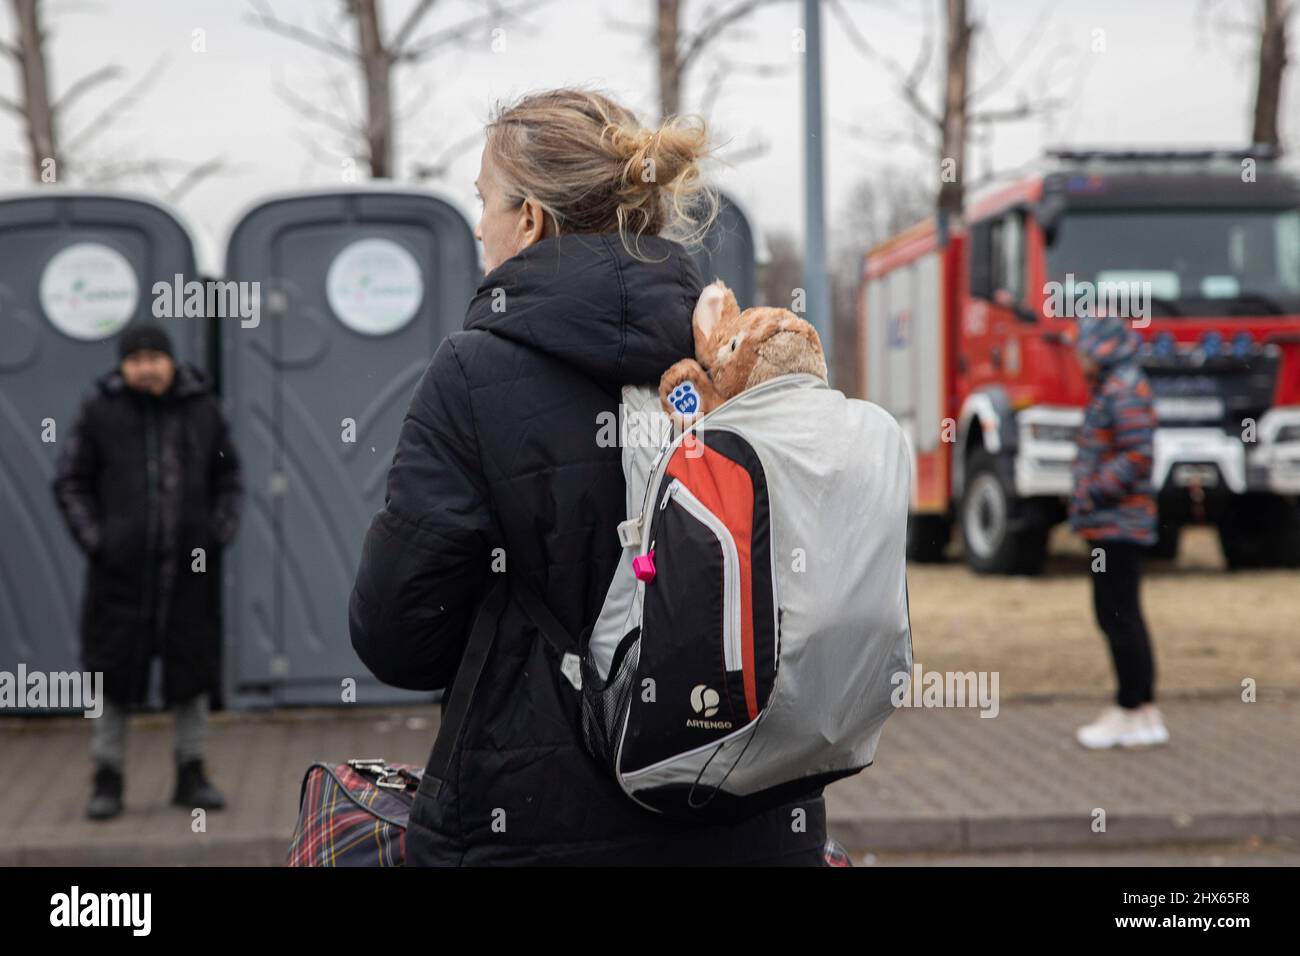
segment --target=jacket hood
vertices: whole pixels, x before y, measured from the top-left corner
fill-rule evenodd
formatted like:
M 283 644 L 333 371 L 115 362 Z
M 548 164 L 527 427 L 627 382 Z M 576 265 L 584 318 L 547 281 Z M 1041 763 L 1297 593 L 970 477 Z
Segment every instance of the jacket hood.
M 211 391 L 211 381 L 205 373 L 189 363 L 178 361 L 172 388 L 160 398 L 164 400 L 185 398 L 203 394 Z M 101 376 L 96 382 L 97 387 L 105 394 L 116 394 L 129 390 L 119 369 L 114 369 Z
M 638 247 L 646 262 L 632 256 L 617 233 L 568 235 L 541 240 L 500 265 L 485 277 L 469 307 L 465 328 L 486 330 L 549 355 L 601 381 L 619 384 L 656 384 L 664 371 L 677 360 L 694 355 L 692 314 L 702 288 L 699 272 L 681 244 L 661 237 L 643 236 Z
M 1137 352 L 1141 337 L 1128 325 L 1128 320 L 1117 316 L 1082 316 L 1078 320 L 1076 351 L 1086 355 L 1103 368 L 1115 366 L 1132 358 Z

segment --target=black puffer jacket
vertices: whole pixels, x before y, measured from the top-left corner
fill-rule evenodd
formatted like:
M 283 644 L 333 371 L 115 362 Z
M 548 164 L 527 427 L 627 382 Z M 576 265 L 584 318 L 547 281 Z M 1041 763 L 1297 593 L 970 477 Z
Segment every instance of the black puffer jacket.
M 596 444 L 601 413 L 616 413 L 622 384 L 655 384 L 668 365 L 693 352 L 690 317 L 702 285 L 697 270 L 680 245 L 658 238 L 642 240 L 641 253 L 660 262 L 637 261 L 615 234 L 544 239 L 487 275 L 469 308 L 465 329 L 441 344 L 413 397 L 388 479 L 387 502 L 368 532 L 350 606 L 351 642 L 375 676 L 398 687 L 427 690 L 446 687 L 454 675 L 478 605 L 493 581 L 493 556 L 540 594 L 570 633 L 577 634 L 595 619 L 620 552 L 615 526 L 626 516 L 620 450 Z M 556 654 L 514 601 L 504 611 L 447 778 L 436 800 L 416 798 L 407 839 L 407 860 L 415 865 L 821 863 L 826 813 L 820 791 L 735 825 L 702 827 L 667 822 L 632 803 L 582 748 L 579 695 L 561 675 Z
M 105 695 L 118 704 L 141 702 L 146 694 L 150 658 L 160 655 L 163 665 L 163 696 L 169 705 L 217 690 L 220 675 L 219 580 L 215 554 L 235 533 L 242 497 L 240 465 L 218 405 L 204 374 L 190 365 L 178 364 L 172 387 L 160 398 L 130 389 L 117 370 L 102 376 L 84 403 L 60 456 L 53 491 L 72 535 L 89 559 L 81 615 L 83 667 L 105 673 Z M 197 565 L 194 549 L 203 549 L 202 563 Z

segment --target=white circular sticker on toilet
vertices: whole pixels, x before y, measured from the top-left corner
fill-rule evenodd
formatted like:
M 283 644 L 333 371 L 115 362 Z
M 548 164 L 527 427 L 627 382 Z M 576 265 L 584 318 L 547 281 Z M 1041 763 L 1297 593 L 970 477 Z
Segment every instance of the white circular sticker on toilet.
M 326 296 L 331 309 L 346 326 L 362 334 L 377 336 L 396 331 L 409 323 L 419 309 L 424 293 L 422 275 L 416 260 L 404 247 L 388 239 L 368 238 L 352 242 L 335 257 L 326 275 Z
M 48 261 L 41 275 L 38 294 L 42 310 L 52 324 L 63 333 L 73 338 L 88 341 L 100 340 L 114 335 L 129 322 L 137 307 L 139 290 L 135 271 L 127 259 L 113 248 L 94 242 L 79 242 L 63 248 Z

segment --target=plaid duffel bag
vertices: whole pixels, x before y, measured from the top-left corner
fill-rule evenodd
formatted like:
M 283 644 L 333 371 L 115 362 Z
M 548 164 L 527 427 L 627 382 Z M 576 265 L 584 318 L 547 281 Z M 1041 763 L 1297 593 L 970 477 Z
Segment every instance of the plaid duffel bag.
M 410 811 L 424 768 L 408 764 L 387 764 L 384 760 L 356 758 L 334 766 L 319 761 L 309 766 L 301 788 L 299 814 L 286 865 L 292 867 L 388 867 L 404 865 L 406 829 Z M 831 867 L 853 867 L 851 857 L 838 842 L 828 837 L 824 849 L 823 865 Z
M 407 821 L 423 769 L 411 764 L 387 764 L 384 760 L 356 758 L 335 766 L 318 761 L 308 768 L 302 784 L 298 817 L 286 865 L 292 867 L 382 867 L 403 866 Z

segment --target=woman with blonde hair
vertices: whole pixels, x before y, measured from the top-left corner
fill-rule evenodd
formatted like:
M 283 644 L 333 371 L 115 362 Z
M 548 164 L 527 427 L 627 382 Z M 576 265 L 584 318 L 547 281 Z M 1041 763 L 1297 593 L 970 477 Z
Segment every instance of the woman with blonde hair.
M 413 397 L 388 478 L 387 501 L 368 533 L 350 605 L 351 642 L 367 667 L 385 683 L 414 690 L 446 689 L 455 676 L 479 610 L 499 593 L 499 616 L 471 698 L 452 687 L 443 711 L 462 710 L 464 721 L 440 777 L 427 774 L 411 813 L 406 848 L 408 865 L 538 864 L 821 864 L 826 814 L 820 788 L 780 807 L 728 824 L 670 822 L 634 804 L 583 747 L 580 694 L 561 673 L 561 658 L 519 602 L 516 585 L 536 595 L 569 634 L 579 634 L 595 621 L 620 552 L 616 528 L 627 512 L 620 449 L 599 438 L 606 413 L 617 413 L 623 384 L 654 385 L 668 366 L 693 353 L 691 315 L 703 283 L 684 245 L 700 237 L 716 213 L 717 196 L 702 180 L 700 164 L 709 151 L 704 124 L 680 117 L 648 130 L 626 109 L 599 93 L 566 89 L 533 94 L 496 111 L 489 124 L 477 184 L 483 207 L 478 229 L 487 273 L 469 307 L 463 331 L 442 342 Z M 508 567 L 509 594 L 494 586 Z

